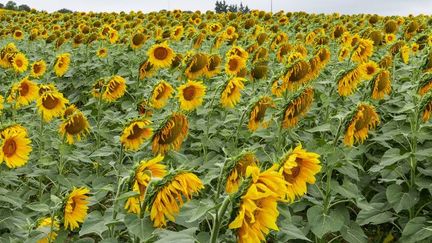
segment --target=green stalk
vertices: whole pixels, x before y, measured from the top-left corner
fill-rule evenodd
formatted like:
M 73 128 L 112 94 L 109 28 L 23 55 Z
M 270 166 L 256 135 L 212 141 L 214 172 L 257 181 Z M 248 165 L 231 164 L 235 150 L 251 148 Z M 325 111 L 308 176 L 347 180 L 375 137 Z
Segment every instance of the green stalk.
M 211 234 L 210 243 L 216 243 L 217 241 L 218 236 L 222 220 L 223 217 L 227 209 L 230 202 L 230 198 L 229 196 L 225 198 L 217 213 L 215 217 L 215 221 L 213 226 Z

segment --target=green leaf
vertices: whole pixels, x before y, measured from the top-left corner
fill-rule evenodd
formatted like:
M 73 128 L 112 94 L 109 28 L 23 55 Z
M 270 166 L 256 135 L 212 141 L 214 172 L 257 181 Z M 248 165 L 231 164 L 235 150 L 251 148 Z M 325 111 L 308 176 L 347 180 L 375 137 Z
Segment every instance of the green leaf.
M 142 219 L 138 218 L 138 216 L 134 214 L 129 214 L 125 216 L 124 221 L 125 224 L 127 228 L 130 233 L 131 234 L 137 237 L 142 241 L 146 241 L 150 239 L 154 230 L 152 223 L 146 216 Z
M 161 230 L 157 233 L 159 236 L 159 240 L 155 241 L 155 243 L 163 243 L 170 242 L 183 243 L 187 243 L 196 242 L 197 240 L 195 236 L 194 235 L 197 230 L 196 226 L 191 228 L 178 232 L 166 230 Z
M 408 192 L 403 192 L 403 190 L 401 186 L 396 184 L 391 184 L 393 185 L 388 186 L 386 190 L 386 196 L 388 201 L 392 206 L 393 208 L 397 213 L 403 210 L 407 210 L 413 207 L 419 201 L 418 192 L 413 190 L 412 190 Z
M 94 211 L 89 214 L 88 215 L 82 226 L 80 231 L 79 234 L 81 236 L 88 234 L 96 234 L 100 236 L 102 239 L 102 233 L 109 229 L 108 228 L 105 224 L 104 220 L 101 213 L 98 211 Z
M 331 125 L 328 123 L 306 130 L 308 132 L 314 133 L 316 132 L 320 132 L 331 131 Z
M 123 199 L 127 199 L 127 198 L 139 195 L 139 193 L 134 191 L 129 191 L 131 192 L 127 192 L 120 195 L 117 199 L 117 201 L 119 201 Z
M 432 225 L 427 226 L 425 221 L 427 221 L 425 217 L 417 217 L 412 219 L 408 222 L 403 230 L 402 235 L 400 242 L 407 242 L 405 243 L 417 242 L 428 239 L 427 242 L 428 242 L 432 241 Z
M 343 238 L 344 239 L 348 242 L 351 243 L 363 243 L 368 242 L 368 239 L 364 232 L 358 224 L 354 222 L 353 222 L 349 225 L 344 225 L 340 231 Z
M 306 241 L 311 242 L 311 240 L 307 238 L 303 232 L 297 227 L 291 223 L 283 223 L 279 229 L 281 234 L 282 234 L 286 237 L 282 237 L 284 238 L 279 240 L 286 242 L 290 240 L 296 239 L 300 239 Z
M 321 239 L 326 233 L 339 231 L 344 223 L 344 218 L 343 214 L 339 211 L 331 210 L 329 214 L 325 214 L 321 206 L 316 205 L 308 209 L 307 214 L 307 218 L 311 227 L 312 232 Z
M 50 211 L 50 207 L 48 205 L 41 203 L 34 203 L 26 205 L 26 207 L 34 211 L 39 212 L 48 212 Z
M 408 158 L 410 155 L 410 153 L 408 152 L 404 154 L 401 155 L 400 153 L 400 149 L 396 148 L 393 148 L 386 151 L 381 159 L 380 165 L 384 167 L 391 165 L 401 160 Z

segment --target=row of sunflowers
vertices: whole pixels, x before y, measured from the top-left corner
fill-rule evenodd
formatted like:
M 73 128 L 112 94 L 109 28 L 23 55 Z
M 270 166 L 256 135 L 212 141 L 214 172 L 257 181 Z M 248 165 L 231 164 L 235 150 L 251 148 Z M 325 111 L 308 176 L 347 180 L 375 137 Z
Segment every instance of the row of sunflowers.
M 319 14 L 253 11 L 247 14 L 236 13 L 186 12 L 177 10 L 146 13 L 92 13 L 0 12 L 0 186 L 0 242 L 59 242 L 168 242 L 176 240 L 187 242 L 396 242 L 429 242 L 432 238 L 432 212 L 431 127 L 429 120 L 432 110 L 432 19 L 428 16 L 398 16 Z

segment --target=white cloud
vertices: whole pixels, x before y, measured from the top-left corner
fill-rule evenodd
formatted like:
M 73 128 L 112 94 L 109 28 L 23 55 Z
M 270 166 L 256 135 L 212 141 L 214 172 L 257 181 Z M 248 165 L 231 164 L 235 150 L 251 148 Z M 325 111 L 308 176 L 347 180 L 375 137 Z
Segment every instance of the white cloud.
M 356 13 L 375 13 L 385 15 L 391 15 L 424 14 L 432 14 L 432 1 L 428 0 L 325 0 L 273 0 L 273 11 L 283 10 L 288 11 L 304 11 L 312 13 L 329 13 L 336 12 L 349 14 Z M 54 11 L 62 8 L 66 8 L 77 11 L 122 11 L 141 10 L 145 12 L 156 11 L 163 9 L 199 10 L 204 11 L 209 10 L 213 10 L 216 0 L 117 0 L 75 0 L 71 1 L 67 0 L 15 0 L 19 4 L 26 4 L 37 9 L 41 9 L 49 11 Z M 271 0 L 227 0 L 227 3 L 234 3 L 238 4 L 242 2 L 253 9 L 260 9 L 270 11 Z

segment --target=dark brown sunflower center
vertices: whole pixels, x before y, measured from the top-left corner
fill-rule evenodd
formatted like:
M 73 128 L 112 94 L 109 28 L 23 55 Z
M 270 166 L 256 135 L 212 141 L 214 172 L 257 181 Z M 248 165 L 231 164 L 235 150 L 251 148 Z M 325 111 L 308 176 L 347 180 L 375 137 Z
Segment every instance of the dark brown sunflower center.
M 298 70 L 294 69 L 293 73 L 291 75 L 289 80 L 292 82 L 297 82 L 304 78 L 307 75 L 308 71 L 306 67 L 305 66 L 301 66 Z
M 185 100 L 189 101 L 194 99 L 196 91 L 194 86 L 188 86 L 190 87 L 186 87 L 183 91 L 183 96 Z
M 72 117 L 71 120 L 65 127 L 66 132 L 71 135 L 76 135 L 81 133 L 85 128 L 85 121 L 83 116 L 81 115 L 76 115 Z
M 33 70 L 35 74 L 39 74 L 41 72 L 42 68 L 40 64 L 36 64 L 33 66 Z
M 295 180 L 300 173 L 301 169 L 300 166 L 297 166 L 291 169 L 291 174 L 287 174 L 285 177 L 288 182 L 291 183 L 295 182 Z
M 258 122 L 262 120 L 263 120 L 264 117 L 266 112 L 267 106 L 263 105 L 260 105 L 258 111 L 258 112 L 255 117 L 255 121 Z
M 144 41 L 144 35 L 140 33 L 139 34 L 135 34 L 133 37 L 132 41 L 134 45 L 138 46 L 142 44 Z
M 367 67 L 367 74 L 370 75 L 374 73 L 375 72 L 375 68 L 371 66 Z
M 17 37 L 21 37 L 22 35 L 22 33 L 20 32 L 16 32 L 15 35 Z
M 50 95 L 47 95 L 44 99 L 43 97 L 42 104 L 45 108 L 50 110 L 53 109 L 59 104 L 60 100 L 57 98 Z
M 229 65 L 229 69 L 230 71 L 234 71 L 238 68 L 239 64 L 238 60 L 236 59 L 231 59 L 228 64 Z
M 191 63 L 190 71 L 192 72 L 196 72 L 200 71 L 204 68 L 206 67 L 208 61 L 206 57 L 207 56 L 202 55 L 198 55 L 194 57 L 192 62 Z
M 29 92 L 30 87 L 29 86 L 27 83 L 22 83 L 20 86 L 20 91 L 19 89 L 20 95 L 21 96 L 26 96 Z
M 173 142 L 178 138 L 182 131 L 184 124 L 182 120 L 178 120 L 172 119 L 168 122 L 170 122 L 174 123 L 174 126 L 169 129 L 167 136 L 161 137 L 160 142 L 162 144 L 169 144 Z
M 154 51 L 154 57 L 159 60 L 163 60 L 167 58 L 169 54 L 167 49 L 163 47 L 157 47 Z
M 136 124 L 135 124 L 132 129 L 132 131 L 128 137 L 127 135 L 127 139 L 132 140 L 142 137 L 140 136 L 145 132 L 145 128 L 141 128 Z
M 16 61 L 15 59 L 15 65 L 19 67 L 22 67 L 23 65 L 23 61 L 21 59 L 17 59 Z
M 10 157 L 14 155 L 17 149 L 17 146 L 15 140 L 11 139 L 7 139 L 3 147 L 3 153 L 4 153 L 6 157 Z

